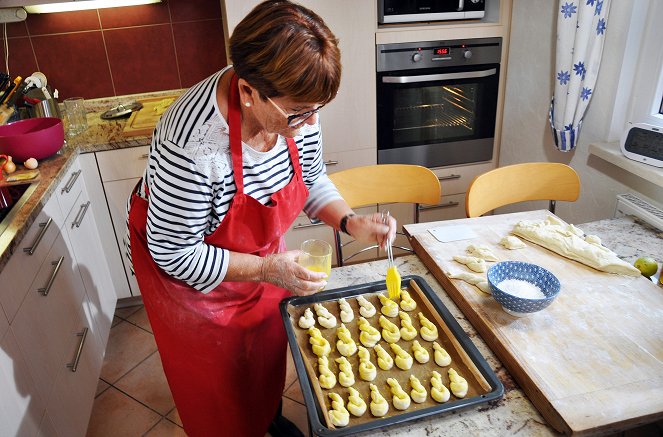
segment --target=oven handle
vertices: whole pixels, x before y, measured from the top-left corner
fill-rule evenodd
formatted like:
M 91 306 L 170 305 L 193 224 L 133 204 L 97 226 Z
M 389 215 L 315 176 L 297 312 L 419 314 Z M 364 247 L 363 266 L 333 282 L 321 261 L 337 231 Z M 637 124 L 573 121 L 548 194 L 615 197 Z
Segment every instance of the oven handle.
M 464 79 L 469 78 L 475 78 L 486 77 L 494 75 L 498 72 L 496 68 L 492 68 L 492 69 L 469 72 L 448 73 L 428 75 L 410 76 L 387 76 L 382 78 L 382 83 L 405 83 L 428 82 L 442 80 Z

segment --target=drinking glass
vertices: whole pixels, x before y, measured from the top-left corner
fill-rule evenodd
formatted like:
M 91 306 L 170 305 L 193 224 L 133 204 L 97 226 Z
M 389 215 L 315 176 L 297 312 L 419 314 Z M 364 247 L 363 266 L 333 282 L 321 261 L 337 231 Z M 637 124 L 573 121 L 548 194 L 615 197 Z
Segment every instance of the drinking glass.
M 311 271 L 318 272 L 325 272 L 328 278 L 329 278 L 331 270 L 332 248 L 330 244 L 322 240 L 311 239 L 303 242 L 300 248 L 302 252 L 299 257 L 299 264 Z
M 87 113 L 85 107 L 85 100 L 81 97 L 73 97 L 64 100 L 64 104 L 68 123 L 68 136 L 74 136 L 84 131 L 88 128 L 87 117 Z

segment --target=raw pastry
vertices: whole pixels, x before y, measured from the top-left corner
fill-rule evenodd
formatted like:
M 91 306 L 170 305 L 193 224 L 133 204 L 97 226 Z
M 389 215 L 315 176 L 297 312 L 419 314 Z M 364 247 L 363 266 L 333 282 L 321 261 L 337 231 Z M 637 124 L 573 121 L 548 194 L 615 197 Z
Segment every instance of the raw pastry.
M 507 235 L 500 240 L 499 244 L 507 249 L 512 250 L 521 249 L 526 247 L 525 243 L 517 237 L 511 235 Z
M 385 296 L 380 294 L 378 296 L 382 304 L 381 313 L 389 317 L 396 317 L 398 314 L 398 304 L 394 301 Z
M 466 380 L 462 377 L 452 368 L 448 369 L 448 374 L 450 381 L 450 388 L 455 397 L 462 398 L 466 396 L 468 389 L 468 384 Z
M 360 306 L 359 313 L 360 311 L 360 315 L 366 318 L 370 318 L 376 314 L 376 310 L 372 303 L 367 300 L 361 295 L 356 298 Z
M 429 352 L 424 348 L 421 345 L 417 340 L 414 340 L 412 347 L 412 352 L 415 358 L 419 363 L 424 364 L 428 362 L 430 358 Z
M 489 284 L 486 277 L 477 274 L 466 272 L 462 272 L 455 274 L 450 273 L 452 272 L 444 272 L 450 279 L 459 279 L 477 287 L 481 291 L 487 294 L 492 294 Z
M 434 356 L 435 363 L 439 366 L 444 367 L 449 365 L 452 361 L 450 356 L 445 349 L 440 346 L 437 342 L 433 342 Z
M 382 338 L 388 343 L 395 343 L 400 340 L 401 336 L 398 326 L 390 321 L 385 317 L 381 315 L 379 319 L 379 323 L 382 328 Z
M 390 386 L 392 395 L 392 402 L 394 406 L 397 410 L 405 410 L 411 405 L 411 400 L 409 396 L 402 388 L 396 379 L 392 378 L 388 378 L 386 383 Z
M 360 394 L 356 389 L 352 387 L 347 387 L 350 393 L 347 405 L 347 409 L 353 416 L 358 417 L 362 416 L 366 412 L 367 406 Z
M 410 375 L 409 380 L 410 384 L 412 388 L 410 392 L 410 395 L 413 401 L 417 403 L 422 403 L 426 401 L 427 397 L 427 391 L 415 375 Z
M 553 216 L 549 216 L 543 221 L 521 221 L 513 229 L 513 233 L 559 254 L 601 271 L 632 276 L 640 276 L 640 271 L 632 265 L 622 260 L 612 251 L 596 243 L 596 239 L 590 236 L 585 238 L 583 232 L 575 226 L 565 223 Z
M 379 391 L 379 389 L 374 384 L 370 384 L 371 395 L 371 399 L 370 406 L 371 414 L 376 417 L 382 417 L 386 415 L 389 409 L 389 406 L 386 400 Z
M 401 309 L 404 311 L 412 311 L 416 308 L 417 304 L 416 303 L 407 290 L 403 289 L 402 288 L 400 298 L 401 296 L 400 305 Z
M 416 329 L 412 324 L 410 316 L 406 312 L 400 311 L 399 316 L 401 320 L 401 328 L 400 330 L 401 338 L 406 341 L 410 341 L 416 337 L 418 333 Z
M 338 302 L 339 302 L 340 314 L 341 321 L 344 323 L 350 323 L 354 318 L 354 313 L 351 307 L 345 298 L 340 298 Z
M 324 356 L 328 356 L 331 350 L 330 344 L 322 335 L 319 329 L 312 327 L 307 331 L 310 337 L 309 342 L 312 346 L 313 353 L 319 357 Z
M 450 392 L 442 382 L 441 375 L 437 371 L 433 371 L 431 381 L 431 397 L 439 403 L 442 403 L 448 401 L 450 397 Z
M 394 343 L 390 345 L 392 351 L 395 355 L 394 361 L 397 367 L 403 370 L 409 370 L 412 366 L 413 362 L 413 358 L 403 349 L 397 344 Z
M 488 246 L 484 245 L 476 245 L 470 244 L 472 245 L 467 246 L 466 250 L 469 255 L 489 261 L 494 262 L 499 261 L 499 259 L 492 251 Z
M 418 314 L 421 326 L 420 330 L 420 334 L 423 339 L 427 341 L 433 341 L 438 338 L 438 334 L 437 327 L 431 322 L 420 312 Z
M 330 419 L 331 423 L 335 426 L 340 427 L 346 427 L 349 423 L 349 411 L 345 408 L 343 400 L 337 393 L 332 392 L 328 394 L 328 395 L 331 400 L 331 408 L 328 412 Z
M 377 374 L 377 369 L 374 364 L 370 360 L 370 353 L 367 349 L 362 346 L 358 346 L 359 366 L 359 375 L 362 380 L 367 381 L 373 381 Z
M 318 360 L 319 383 L 322 388 L 329 389 L 333 388 L 336 384 L 336 377 L 333 372 L 329 368 L 329 362 L 327 356 L 320 356 Z
M 306 308 L 305 312 L 304 313 L 299 319 L 298 324 L 300 328 L 304 329 L 308 329 L 314 326 L 315 324 L 315 319 L 312 312 L 310 308 Z
M 376 353 L 378 366 L 383 370 L 390 370 L 393 366 L 394 362 L 392 358 L 381 345 L 377 344 L 374 348 Z
M 357 347 L 355 341 L 351 337 L 350 331 L 346 328 L 343 322 L 339 328 L 338 328 L 336 333 L 338 340 L 336 343 L 336 347 L 340 354 L 346 357 L 351 356 L 357 351 Z
M 360 317 L 358 321 L 358 326 L 361 332 L 360 335 L 360 341 L 364 346 L 369 347 L 374 347 L 381 338 L 380 333 L 375 327 L 371 326 L 369 322 L 363 317 Z
M 318 303 L 314 303 L 314 309 L 318 317 L 318 323 L 322 326 L 326 328 L 332 328 L 336 327 L 337 322 L 336 317 L 329 312 L 325 307 Z
M 349 387 L 355 384 L 355 378 L 352 369 L 351 365 L 346 357 L 340 357 L 335 360 L 338 365 L 339 369 L 339 374 L 338 378 L 339 384 L 345 387 Z
M 457 262 L 465 265 L 471 270 L 478 273 L 482 273 L 487 271 L 486 263 L 483 259 L 471 256 L 456 255 L 452 258 Z

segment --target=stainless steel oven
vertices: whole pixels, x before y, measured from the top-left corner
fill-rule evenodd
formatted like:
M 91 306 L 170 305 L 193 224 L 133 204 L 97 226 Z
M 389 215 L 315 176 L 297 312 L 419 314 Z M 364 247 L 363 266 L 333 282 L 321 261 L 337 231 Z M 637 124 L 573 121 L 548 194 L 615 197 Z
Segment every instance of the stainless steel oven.
M 431 41 L 418 43 L 385 44 L 377 46 L 377 100 L 378 164 L 392 163 L 414 164 L 432 167 L 464 164 L 492 160 L 501 55 L 501 37 L 463 40 Z

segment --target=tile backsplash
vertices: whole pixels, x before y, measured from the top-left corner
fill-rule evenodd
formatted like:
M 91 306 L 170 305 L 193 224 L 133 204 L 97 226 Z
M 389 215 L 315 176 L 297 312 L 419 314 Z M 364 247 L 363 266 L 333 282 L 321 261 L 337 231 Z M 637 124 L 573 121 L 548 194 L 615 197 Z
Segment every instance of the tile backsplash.
M 66 97 L 80 96 L 88 99 L 184 88 L 189 87 L 227 64 L 220 4 L 220 0 L 162 0 L 162 3 L 148 5 L 46 14 L 29 14 L 24 22 L 7 24 L 7 31 L 9 73 L 14 77 L 19 75 L 25 78 L 37 70 L 45 74 L 52 89 L 58 89 L 60 102 Z M 0 70 L 6 70 L 4 54 Z

